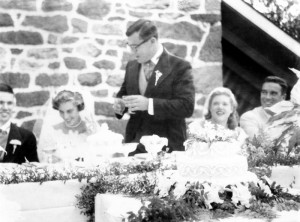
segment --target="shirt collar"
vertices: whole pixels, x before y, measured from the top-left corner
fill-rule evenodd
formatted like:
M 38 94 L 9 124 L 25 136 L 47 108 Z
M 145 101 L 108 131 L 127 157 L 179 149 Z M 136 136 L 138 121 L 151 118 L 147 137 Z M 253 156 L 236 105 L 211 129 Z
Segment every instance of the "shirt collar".
M 159 59 L 163 52 L 163 46 L 160 44 L 158 44 L 158 49 L 153 57 L 151 58 L 151 62 L 152 62 L 156 65 L 157 64 Z
M 0 127 L 0 130 L 4 131 L 8 133 L 10 130 L 11 122 L 12 124 L 11 120 L 8 120 L 5 124 Z

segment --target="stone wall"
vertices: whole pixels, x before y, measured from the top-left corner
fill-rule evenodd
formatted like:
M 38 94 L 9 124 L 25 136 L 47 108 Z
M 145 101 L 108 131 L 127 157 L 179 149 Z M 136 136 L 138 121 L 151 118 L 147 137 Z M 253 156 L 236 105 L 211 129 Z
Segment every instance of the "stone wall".
M 0 81 L 10 84 L 15 90 L 17 101 L 17 110 L 16 115 L 17 123 L 31 129 L 36 120 L 41 118 L 41 109 L 50 96 L 50 92 L 57 87 L 63 86 L 78 85 L 91 92 L 95 99 L 95 112 L 97 119 L 101 122 L 108 122 L 111 128 L 118 130 L 120 122 L 114 119 L 112 106 L 114 95 L 119 89 L 124 77 L 124 68 L 128 60 L 133 58 L 125 43 L 126 38 L 125 32 L 128 25 L 139 18 L 148 18 L 153 20 L 158 24 L 160 40 L 169 51 L 191 62 L 197 91 L 195 112 L 192 118 L 198 118 L 202 116 L 202 107 L 205 100 L 205 96 L 213 88 L 222 84 L 222 70 L 220 0 L 74 0 L 0 0 Z

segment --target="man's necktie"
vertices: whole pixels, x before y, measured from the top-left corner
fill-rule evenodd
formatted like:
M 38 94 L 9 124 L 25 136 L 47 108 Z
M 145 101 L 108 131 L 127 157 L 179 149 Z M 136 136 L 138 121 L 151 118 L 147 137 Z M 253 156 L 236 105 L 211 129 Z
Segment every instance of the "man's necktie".
M 146 80 L 148 82 L 150 78 L 152 73 L 155 66 L 155 65 L 151 60 L 143 64 L 143 69 Z

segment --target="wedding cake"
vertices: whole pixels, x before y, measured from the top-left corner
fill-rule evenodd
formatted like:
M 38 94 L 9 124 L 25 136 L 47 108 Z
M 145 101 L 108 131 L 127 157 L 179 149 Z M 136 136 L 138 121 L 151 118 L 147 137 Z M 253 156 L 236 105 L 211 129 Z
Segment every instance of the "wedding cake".
M 216 183 L 222 183 L 246 181 L 253 181 L 256 176 L 248 171 L 248 165 L 246 156 L 242 155 L 241 148 L 241 143 L 235 139 L 237 135 L 235 131 L 223 129 L 214 129 L 208 122 L 204 127 L 200 132 L 207 135 L 202 135 L 192 136 L 185 144 L 186 150 L 187 151 L 177 155 L 177 166 L 179 173 L 181 176 L 190 180 L 204 181 L 208 181 Z
M 94 156 L 111 156 L 122 149 L 122 146 L 123 136 L 110 130 L 109 129 L 107 124 L 102 124 L 100 128 L 96 133 L 89 136 L 88 136 L 87 140 L 90 154 Z

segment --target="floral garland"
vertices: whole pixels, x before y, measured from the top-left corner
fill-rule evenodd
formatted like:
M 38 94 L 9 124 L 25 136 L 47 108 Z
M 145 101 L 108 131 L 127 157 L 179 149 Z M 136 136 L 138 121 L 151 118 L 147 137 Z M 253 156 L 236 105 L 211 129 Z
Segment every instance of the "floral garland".
M 164 178 L 164 181 L 155 188 L 154 194 L 157 194 L 158 196 L 153 195 L 150 199 L 150 203 L 146 206 L 141 207 L 137 214 L 131 212 L 127 220 L 131 222 L 154 221 L 195 221 L 203 220 L 205 221 L 213 219 L 228 217 L 234 215 L 250 218 L 265 218 L 272 219 L 276 217 L 276 211 L 289 210 L 300 210 L 300 196 L 294 196 L 290 194 L 274 182 L 272 183 L 266 178 L 257 182 L 241 183 L 229 185 L 224 187 L 205 182 L 201 183 L 197 182 L 191 183 L 190 182 L 184 183 L 177 182 L 171 183 Z M 163 183 L 165 186 L 161 186 Z
M 48 181 L 62 180 L 63 181 L 74 179 L 81 181 L 85 179 L 89 180 L 98 176 L 103 176 L 116 175 L 114 176 L 132 174 L 146 172 L 150 172 L 158 169 L 159 168 L 171 169 L 175 167 L 171 165 L 162 164 L 156 160 L 149 160 L 147 161 L 133 161 L 129 163 L 125 164 L 117 162 L 103 164 L 96 167 L 80 167 L 75 165 L 71 166 L 67 166 L 51 164 L 46 166 L 41 166 L 39 167 L 34 165 L 30 166 L 26 165 L 20 165 L 16 164 L 12 166 L 4 166 L 6 165 L 0 166 L 0 184 L 11 184 L 29 182 L 37 182 L 42 183 Z

